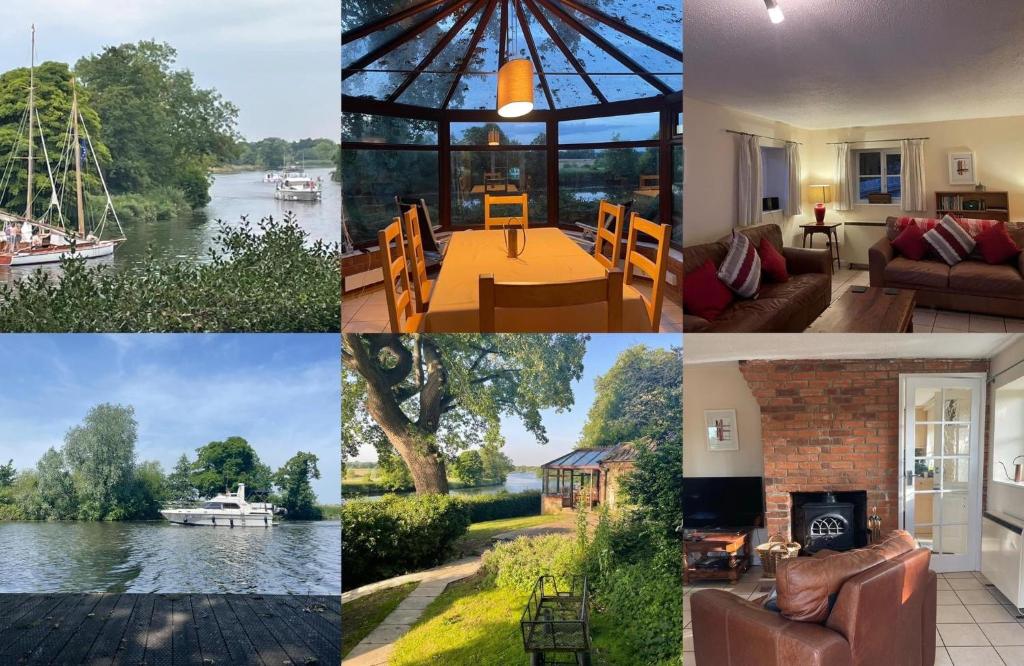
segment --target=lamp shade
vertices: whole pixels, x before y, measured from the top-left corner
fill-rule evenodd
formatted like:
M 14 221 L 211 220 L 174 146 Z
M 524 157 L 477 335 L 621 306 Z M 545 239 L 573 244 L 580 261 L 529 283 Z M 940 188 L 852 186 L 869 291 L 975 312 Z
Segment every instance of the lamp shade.
M 812 198 L 821 203 L 831 203 L 831 184 L 815 184 L 810 186 L 810 189 L 812 193 Z
M 492 146 L 496 146 L 500 145 L 500 135 L 498 129 L 492 128 L 488 133 L 488 145 Z
M 532 64 L 528 59 L 518 58 L 509 60 L 501 67 L 498 73 L 497 99 L 498 103 L 497 113 L 503 117 L 520 117 L 532 111 L 534 107 L 533 72 Z

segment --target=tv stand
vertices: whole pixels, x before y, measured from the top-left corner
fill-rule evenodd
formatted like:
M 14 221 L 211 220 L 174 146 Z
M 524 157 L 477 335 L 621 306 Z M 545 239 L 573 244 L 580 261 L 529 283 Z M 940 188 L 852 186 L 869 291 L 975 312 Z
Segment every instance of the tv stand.
M 684 574 L 684 585 L 699 580 L 726 580 L 734 585 L 751 566 L 751 535 L 753 530 L 749 528 L 709 529 L 689 533 L 683 544 Z

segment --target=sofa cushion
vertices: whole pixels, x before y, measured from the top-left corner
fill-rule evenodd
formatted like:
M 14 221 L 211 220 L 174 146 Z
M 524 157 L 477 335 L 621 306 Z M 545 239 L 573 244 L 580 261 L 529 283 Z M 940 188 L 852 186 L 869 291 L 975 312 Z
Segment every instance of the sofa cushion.
M 1015 265 L 1007 264 L 990 265 L 979 261 L 964 261 L 951 268 L 949 272 L 949 287 L 954 291 L 987 296 L 995 295 L 1004 298 L 1024 299 L 1024 278 Z
M 758 248 L 758 252 L 761 259 L 762 271 L 772 282 L 782 283 L 788 281 L 789 277 L 786 264 L 786 259 L 774 246 L 767 238 L 762 238 Z
M 736 300 L 714 323 L 713 329 L 717 332 L 742 332 L 785 331 L 789 330 L 788 324 L 804 310 L 813 309 L 820 310 L 819 304 L 823 297 L 825 301 L 832 286 L 828 275 L 816 273 L 792 275 L 786 283 L 764 283 L 758 298 L 754 300 Z M 816 314 L 808 317 L 808 321 L 812 320 Z
M 975 241 L 963 226 L 948 214 L 941 222 L 932 229 L 924 234 L 924 239 L 933 251 L 951 267 L 969 256 L 975 247 Z
M 733 231 L 732 241 L 728 252 L 718 271 L 718 276 L 733 292 L 744 298 L 752 298 L 757 295 L 760 287 L 761 271 L 761 262 L 754 246 L 746 236 Z
M 875 566 L 916 548 L 915 540 L 906 531 L 894 531 L 878 544 L 821 558 L 801 557 L 778 561 L 777 568 L 778 605 L 783 616 L 791 620 L 821 623 L 826 621 L 840 589 L 847 580 Z
M 884 267 L 884 273 L 886 284 L 937 289 L 945 288 L 949 286 L 950 267 L 943 263 L 930 260 L 915 261 L 904 257 L 896 257 Z
M 923 238 L 924 233 L 916 223 L 912 222 L 892 241 L 893 247 L 898 251 L 900 255 L 912 260 L 918 260 L 923 259 L 927 251 L 928 247 Z
M 709 258 L 701 267 L 685 276 L 683 286 L 683 302 L 684 312 L 712 321 L 719 317 L 734 300 L 733 294 L 719 278 L 714 264 Z
M 976 238 L 977 248 L 985 262 L 989 264 L 1002 264 L 1017 256 L 1020 252 L 1020 248 L 1009 234 L 1004 223 L 1000 222 L 999 224 L 983 231 Z

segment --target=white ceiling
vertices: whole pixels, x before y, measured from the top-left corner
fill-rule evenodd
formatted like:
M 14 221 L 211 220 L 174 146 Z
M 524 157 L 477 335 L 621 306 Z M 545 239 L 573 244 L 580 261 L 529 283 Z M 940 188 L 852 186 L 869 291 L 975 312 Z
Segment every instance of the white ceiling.
M 686 0 L 685 13 L 686 94 L 799 127 L 819 129 L 1024 115 L 1024 0 L 778 0 L 787 18 L 776 26 L 769 21 L 763 0 Z
M 866 334 L 754 334 L 692 334 L 684 337 L 684 365 L 694 365 L 751 360 L 863 359 L 893 359 L 900 358 L 921 359 L 944 358 L 990 358 L 1007 346 L 1023 338 L 1024 334 L 992 334 L 986 333 L 898 335 Z

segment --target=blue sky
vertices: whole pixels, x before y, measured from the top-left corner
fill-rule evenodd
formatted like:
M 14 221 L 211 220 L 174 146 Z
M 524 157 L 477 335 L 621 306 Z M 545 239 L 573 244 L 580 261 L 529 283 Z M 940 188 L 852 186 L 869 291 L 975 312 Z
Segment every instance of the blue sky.
M 594 380 L 610 369 L 621 352 L 637 344 L 643 344 L 649 347 L 668 349 L 681 346 L 682 340 L 680 335 L 636 334 L 604 334 L 591 336 L 584 359 L 584 374 L 572 387 L 575 399 L 574 408 L 560 414 L 552 410 L 543 411 L 543 421 L 546 426 L 549 440 L 547 445 L 540 445 L 517 419 L 505 417 L 502 422 L 502 431 L 506 441 L 504 452 L 518 465 L 541 465 L 573 449 L 577 442 L 588 412 L 594 400 Z M 373 461 L 377 458 L 372 447 L 363 447 L 356 459 L 362 461 Z
M 38 59 L 72 63 L 107 46 L 149 39 L 168 42 L 179 51 L 178 66 L 192 70 L 200 87 L 214 87 L 240 108 L 238 131 L 251 140 L 277 136 L 292 140 L 307 137 L 337 137 L 339 133 L 339 3 L 329 0 L 292 3 L 275 0 L 4 0 L 0 5 L 0 71 L 29 65 L 30 24 L 36 23 Z
M 0 410 L 0 463 L 12 458 L 19 469 L 33 467 L 46 448 L 61 446 L 66 430 L 80 423 L 92 405 L 107 402 L 134 406 L 139 429 L 137 460 L 158 460 L 167 472 L 183 452 L 194 458 L 196 447 L 234 435 L 245 437 L 267 465 L 276 470 L 299 449 L 317 454 L 322 478 L 313 485 L 321 502 L 340 502 L 340 342 L 336 335 L 291 334 L 143 335 L 10 335 L 0 335 L 5 383 Z

